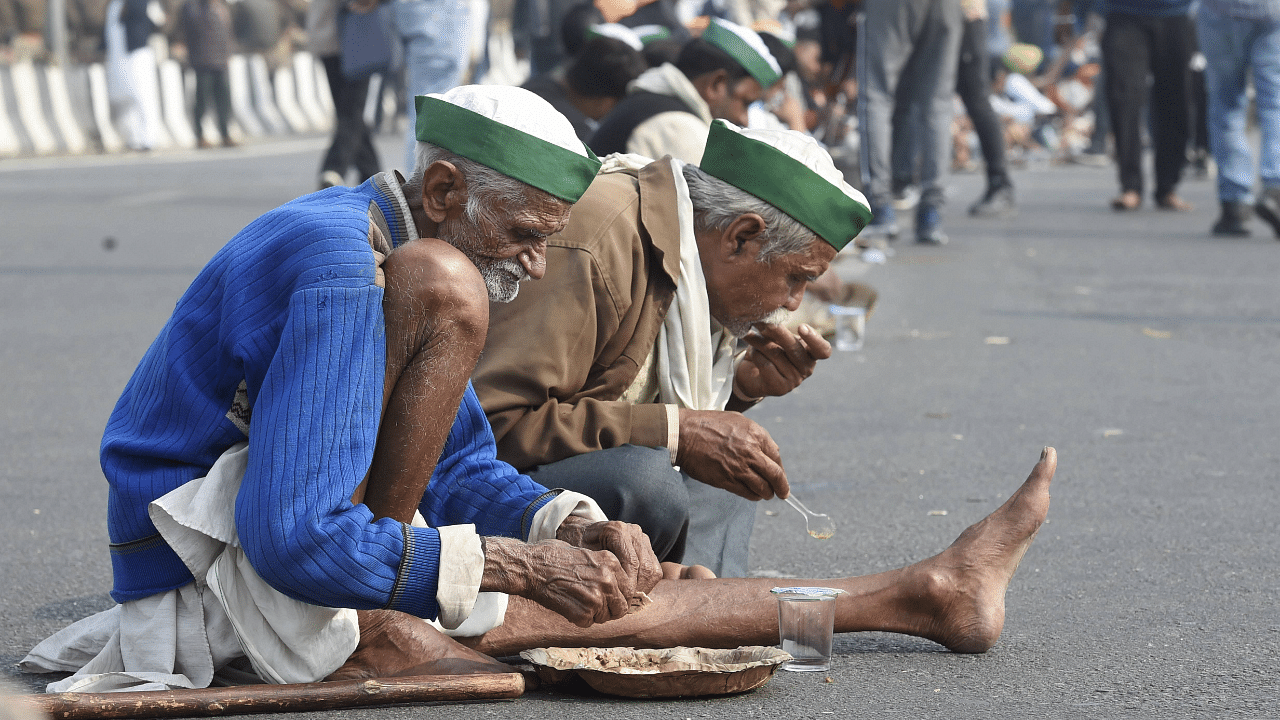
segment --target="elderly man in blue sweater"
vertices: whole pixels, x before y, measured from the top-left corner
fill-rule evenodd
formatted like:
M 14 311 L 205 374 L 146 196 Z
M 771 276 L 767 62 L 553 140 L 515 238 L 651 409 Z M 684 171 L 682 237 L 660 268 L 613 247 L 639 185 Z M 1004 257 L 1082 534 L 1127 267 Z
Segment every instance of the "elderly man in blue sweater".
M 243 657 L 260 677 L 277 682 L 319 681 L 379 634 L 419 631 L 400 627 L 406 617 L 435 619 L 446 632 L 471 619 L 470 633 L 501 622 L 506 593 L 520 593 L 581 625 L 623 616 L 661 573 L 639 529 L 609 522 L 585 496 L 548 491 L 495 459 L 493 435 L 468 380 L 484 343 L 489 301 L 514 298 L 520 280 L 543 275 L 546 237 L 558 231 L 600 165 L 565 118 L 544 101 L 521 89 L 464 87 L 438 97 L 418 97 L 418 167 L 408 182 L 394 172 L 379 174 L 357 188 L 334 188 L 300 198 L 258 218 L 233 238 L 201 271 L 144 357 L 111 415 L 102 443 L 102 466 L 109 483 L 108 520 L 117 607 L 60 633 L 33 651 L 28 667 L 79 672 L 54 690 L 207 686 L 218 669 Z M 442 640 L 442 650 L 421 656 L 481 663 L 492 661 Z M 97 638 L 86 662 L 85 634 Z

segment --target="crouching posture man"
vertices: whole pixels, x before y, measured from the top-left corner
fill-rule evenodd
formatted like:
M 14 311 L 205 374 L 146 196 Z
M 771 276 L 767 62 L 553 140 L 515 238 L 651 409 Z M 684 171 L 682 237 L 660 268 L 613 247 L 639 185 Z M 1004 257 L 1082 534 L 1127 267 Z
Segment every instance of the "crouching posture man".
M 108 516 L 116 607 L 55 634 L 30 653 L 25 668 L 77 672 L 51 691 L 208 686 L 215 672 L 235 661 L 270 682 L 320 681 L 351 660 L 346 672 L 360 672 L 357 647 L 419 643 L 423 673 L 488 660 L 419 628 L 421 617 L 474 634 L 500 623 L 506 595 L 478 594 L 480 590 L 526 595 L 577 625 L 620 617 L 661 572 L 639 529 L 611 523 L 584 497 L 550 492 L 496 459 L 491 431 L 468 380 L 485 340 L 489 300 L 511 300 L 523 278 L 543 276 L 546 237 L 559 231 L 600 165 L 565 119 L 543 100 L 519 88 L 464 86 L 439 97 L 418 97 L 418 162 L 410 180 L 385 172 L 354 188 L 333 188 L 295 200 L 256 219 L 219 251 L 197 277 L 142 360 L 110 418 L 102 444 L 102 465 L 110 486 Z
M 823 275 L 838 252 L 857 235 L 871 216 L 864 196 L 846 183 L 827 153 L 809 136 L 789 130 L 744 130 L 718 119 L 700 141 L 705 148 L 700 168 L 669 157 L 651 162 L 637 156 L 613 156 L 577 206 L 565 230 L 549 241 L 547 276 L 512 303 L 492 306 L 489 339 L 475 375 L 476 390 L 497 436 L 499 456 L 544 485 L 577 491 L 595 499 L 609 517 L 642 526 L 660 560 L 702 565 L 718 576 L 745 576 L 757 500 L 788 496 L 789 488 L 778 447 L 764 428 L 742 413 L 767 396 L 782 396 L 796 389 L 831 352 L 831 346 L 815 329 L 803 325 L 794 335 L 779 322 L 799 307 L 808 283 Z

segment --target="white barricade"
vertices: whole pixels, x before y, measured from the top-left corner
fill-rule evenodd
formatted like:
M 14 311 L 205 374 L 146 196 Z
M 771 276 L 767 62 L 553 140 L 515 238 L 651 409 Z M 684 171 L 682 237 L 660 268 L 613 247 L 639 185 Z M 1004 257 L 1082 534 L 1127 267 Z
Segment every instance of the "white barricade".
M 253 136 L 263 136 L 266 130 L 253 105 L 249 66 L 246 56 L 238 54 L 230 57 L 228 75 L 233 115 L 246 135 Z
M 274 97 L 274 92 L 265 58 L 261 55 L 255 54 L 247 57 L 249 72 L 250 85 L 255 108 L 267 133 L 272 134 L 285 134 L 289 133 L 290 128 L 277 106 Z
M 87 150 L 88 144 L 84 134 L 74 114 L 67 86 L 66 77 L 62 67 L 57 65 L 51 65 L 44 68 L 46 76 L 49 98 L 55 124 L 62 138 L 65 150 L 72 154 L 81 154 Z
M 91 108 L 99 139 L 103 150 L 109 153 L 124 151 L 125 143 L 115 128 L 112 118 L 106 78 L 105 66 L 101 63 L 93 63 L 88 69 Z
M 46 122 L 42 105 L 42 96 L 34 67 L 30 61 L 22 61 L 11 65 L 10 70 L 17 107 L 18 118 L 31 142 L 33 151 L 37 154 L 52 154 L 59 150 L 58 141 Z
M 293 71 L 291 67 L 283 66 L 276 69 L 273 82 L 277 107 L 291 130 L 296 133 L 308 133 L 311 129 L 309 119 L 298 105 Z
M 165 125 L 171 135 L 174 145 L 184 148 L 195 147 L 196 141 L 187 108 L 187 98 L 183 85 L 182 67 L 176 60 L 166 59 L 159 64 L 162 113 Z
M 299 107 L 307 118 L 309 126 L 315 131 L 326 132 L 332 128 L 332 116 L 324 110 L 317 95 L 317 71 L 318 63 L 309 52 L 297 52 L 293 57 L 293 76 Z
M 16 131 L 11 122 L 7 105 L 5 88 L 7 83 L 6 79 L 7 73 L 0 66 L 0 156 L 15 156 L 21 153 L 22 147 Z

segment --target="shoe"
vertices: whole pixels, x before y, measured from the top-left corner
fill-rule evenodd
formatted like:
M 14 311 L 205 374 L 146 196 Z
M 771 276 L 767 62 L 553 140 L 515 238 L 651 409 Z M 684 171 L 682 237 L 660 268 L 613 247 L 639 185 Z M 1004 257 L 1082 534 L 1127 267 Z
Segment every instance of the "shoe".
M 907 211 L 915 208 L 919 202 L 921 195 L 920 189 L 914 185 L 908 185 L 894 192 L 893 199 L 893 206 L 895 210 Z
M 1111 205 L 1112 209 L 1120 212 L 1136 210 L 1141 206 L 1141 195 L 1136 191 L 1130 190 L 1124 192 L 1111 201 Z
M 929 206 L 923 206 L 917 211 L 916 220 L 916 242 L 920 244 L 940 246 L 946 244 L 949 240 L 948 236 L 941 230 L 940 216 L 937 208 Z
M 1263 191 L 1254 208 L 1259 217 L 1271 225 L 1274 229 L 1276 238 L 1280 240 L 1280 187 L 1270 187 Z
M 1208 150 L 1200 148 L 1190 152 L 1189 165 L 1194 175 L 1198 179 L 1206 179 L 1210 173 L 1210 159 Z
M 327 170 L 321 173 L 319 185 L 322 190 L 330 187 L 341 186 L 345 184 L 343 176 L 335 171 Z
M 1249 205 L 1237 202 L 1221 201 L 1221 216 L 1211 229 L 1211 235 L 1218 237 L 1247 237 L 1252 234 L 1246 224 L 1252 213 Z
M 214 144 L 209 140 L 204 138 L 200 138 L 197 144 L 200 149 L 209 149 L 214 147 Z
M 977 217 L 1000 218 L 1009 218 L 1015 216 L 1017 213 L 1013 187 L 1007 183 L 989 188 L 983 197 L 969 208 L 969 215 Z
M 892 205 L 879 208 L 873 212 L 872 222 L 861 231 L 859 237 L 873 238 L 882 237 L 891 241 L 896 239 L 900 231 L 896 221 L 896 214 Z
M 1175 193 L 1171 192 L 1156 198 L 1156 206 L 1162 210 L 1180 212 L 1187 212 L 1193 210 L 1193 205 L 1179 197 Z
M 238 147 L 241 143 L 235 140 L 230 137 L 225 137 L 222 141 L 222 147 L 227 148 L 231 148 Z

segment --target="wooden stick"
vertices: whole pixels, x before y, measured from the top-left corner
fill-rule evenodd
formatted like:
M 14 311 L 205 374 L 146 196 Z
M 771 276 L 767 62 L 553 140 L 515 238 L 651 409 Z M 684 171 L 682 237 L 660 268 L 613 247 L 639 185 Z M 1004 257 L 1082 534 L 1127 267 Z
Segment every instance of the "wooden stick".
M 526 688 L 524 675 L 512 673 L 447 676 L 426 676 L 276 685 L 265 684 L 217 688 L 105 693 L 67 693 L 23 696 L 14 699 L 55 719 L 144 718 L 184 717 L 328 710 L 402 703 L 504 699 L 520 697 Z

